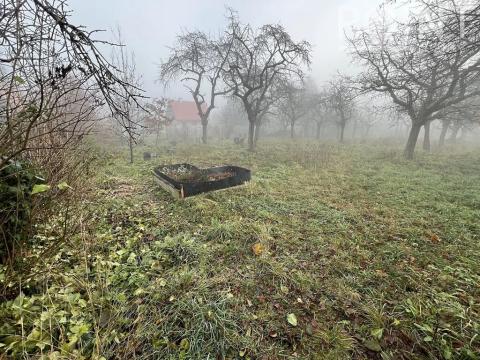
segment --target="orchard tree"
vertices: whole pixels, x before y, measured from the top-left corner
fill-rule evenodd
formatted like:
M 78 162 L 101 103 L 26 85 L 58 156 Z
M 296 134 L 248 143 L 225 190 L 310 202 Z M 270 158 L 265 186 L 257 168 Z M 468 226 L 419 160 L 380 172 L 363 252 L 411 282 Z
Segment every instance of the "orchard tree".
M 223 85 L 221 77 L 225 69 L 232 45 L 231 40 L 228 36 L 215 39 L 208 37 L 205 33 L 198 31 L 186 33 L 177 37 L 177 42 L 171 49 L 171 56 L 160 67 L 160 76 L 159 80 L 166 84 L 175 79 L 179 78 L 191 94 L 196 105 L 202 126 L 202 142 L 207 144 L 207 128 L 210 114 L 215 107 L 215 101 L 217 96 L 225 95 L 229 92 Z
M 167 115 L 167 98 L 155 98 L 148 102 L 145 106 L 146 113 L 143 118 L 143 126 L 149 131 L 154 132 L 156 136 L 155 141 L 155 145 L 158 145 L 160 134 L 171 121 Z
M 462 103 L 458 106 L 454 106 L 439 114 L 439 119 L 442 125 L 439 140 L 439 147 L 443 147 L 445 143 L 448 131 L 451 129 L 450 142 L 455 143 L 457 139 L 458 132 L 462 129 L 463 132 L 467 131 L 480 124 L 480 98 L 476 98 L 469 101 Z
M 276 110 L 276 106 L 279 102 L 282 96 L 281 92 L 278 88 L 274 87 L 270 90 L 269 95 L 265 98 L 265 102 L 261 112 L 258 114 L 255 129 L 253 144 L 254 148 L 256 148 L 261 131 L 273 116 L 279 116 Z
M 333 117 L 331 109 L 329 105 L 329 98 L 328 93 L 326 88 L 321 89 L 319 90 L 313 82 L 310 80 L 306 82 L 306 93 L 305 104 L 308 108 L 308 113 L 310 121 L 313 121 L 315 125 L 315 137 L 318 141 L 320 139 L 321 131 L 324 125 Z
M 281 25 L 267 24 L 258 29 L 254 29 L 249 25 L 242 24 L 235 13 L 231 12 L 229 18 L 229 24 L 225 35 L 231 42 L 232 46 L 228 58 L 228 65 L 223 77 L 232 95 L 240 99 L 246 111 L 249 123 L 248 139 L 249 151 L 255 151 L 255 131 L 259 130 L 261 114 L 264 114 L 278 95 L 276 89 L 282 83 L 291 79 L 300 79 L 304 76 L 301 66 L 310 64 L 310 44 L 306 42 L 295 42 Z
M 145 110 L 135 99 L 127 96 L 128 93 L 132 93 L 141 86 L 141 77 L 137 74 L 135 55 L 132 51 L 129 55 L 123 43 L 122 36 L 120 28 L 117 28 L 115 35 L 116 41 L 121 46 L 115 47 L 112 56 L 112 64 L 120 71 L 119 76 L 125 84 L 129 84 L 114 95 L 118 98 L 119 109 L 114 116 L 128 142 L 130 157 L 130 163 L 133 164 L 134 160 L 134 153 L 133 149 L 140 131 L 141 126 L 138 120 L 142 115 Z
M 433 8 L 427 5 L 420 14 L 411 14 L 407 22 L 388 25 L 384 22 L 374 24 L 372 29 L 357 30 L 349 40 L 353 50 L 354 58 L 365 68 L 357 80 L 363 91 L 382 93 L 389 97 L 401 112 L 408 114 L 411 122 L 411 127 L 404 153 L 406 158 L 412 159 L 421 128 L 425 127 L 428 136 L 430 123 L 445 109 L 463 102 L 480 94 L 479 80 L 480 72 L 480 52 L 479 41 L 480 33 L 464 23 L 463 18 L 440 6 Z M 463 29 L 469 29 L 466 34 Z
M 222 108 L 220 115 L 221 122 L 223 126 L 223 130 L 222 131 L 223 137 L 228 139 L 233 136 L 239 138 L 243 136 L 244 132 L 237 128 L 244 128 L 246 121 L 246 115 L 242 105 L 237 98 L 229 97 L 226 103 Z
M 361 138 L 368 138 L 370 134 L 371 129 L 373 128 L 388 116 L 388 109 L 386 109 L 382 106 L 378 104 L 375 104 L 374 99 L 368 97 L 362 100 L 362 104 L 357 107 L 356 116 L 356 127 L 360 126 L 362 131 Z M 355 137 L 355 130 L 354 135 Z
M 308 113 L 309 109 L 307 102 L 307 95 L 306 90 L 303 86 L 303 84 L 299 85 L 292 82 L 285 82 L 278 91 L 281 97 L 277 106 L 278 108 L 279 116 L 284 119 L 285 123 L 290 127 L 290 136 L 292 140 L 295 136 L 295 125 Z
M 344 134 L 347 123 L 352 119 L 355 107 L 355 92 L 345 78 L 339 77 L 330 83 L 329 94 L 329 106 L 336 115 L 338 127 L 340 131 L 339 138 L 339 142 L 344 142 Z

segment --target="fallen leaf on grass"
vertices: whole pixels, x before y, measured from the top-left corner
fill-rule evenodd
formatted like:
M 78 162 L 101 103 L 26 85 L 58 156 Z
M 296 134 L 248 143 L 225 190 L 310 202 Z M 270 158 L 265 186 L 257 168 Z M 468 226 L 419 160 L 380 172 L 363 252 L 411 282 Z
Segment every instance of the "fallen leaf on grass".
M 33 195 L 44 192 L 45 192 L 51 189 L 50 185 L 44 184 L 36 184 L 35 186 L 34 184 L 32 191 L 31 190 L 31 195 Z
M 137 288 L 139 289 L 135 290 L 134 294 L 135 296 L 139 296 L 145 293 L 145 290 L 142 288 Z
M 382 349 L 380 344 L 377 340 L 371 339 L 373 340 L 365 340 L 364 342 L 364 346 L 368 349 L 375 352 L 380 352 Z
M 58 189 L 62 190 L 71 189 L 73 188 L 65 182 L 62 182 L 57 185 Z
M 381 339 L 383 335 L 383 328 L 376 328 L 378 329 L 374 329 L 371 331 L 371 335 L 377 339 Z
M 157 282 L 160 287 L 165 287 L 167 284 L 166 280 L 162 278 L 158 278 L 160 279 L 157 279 Z
M 264 251 L 265 249 L 264 245 L 261 244 L 261 243 L 257 243 L 253 245 L 252 248 L 253 253 L 257 256 L 261 255 Z
M 287 315 L 287 320 L 289 324 L 295 327 L 298 325 L 298 321 L 296 315 L 292 313 L 291 313 Z
M 378 276 L 382 277 L 386 277 L 388 276 L 386 272 L 381 269 L 377 269 L 376 272 Z
M 190 347 L 190 343 L 188 339 L 187 338 L 183 338 L 180 343 L 180 349 L 188 351 Z
M 433 243 L 437 243 L 441 241 L 440 240 L 439 236 L 433 233 L 431 234 L 430 235 L 430 239 Z

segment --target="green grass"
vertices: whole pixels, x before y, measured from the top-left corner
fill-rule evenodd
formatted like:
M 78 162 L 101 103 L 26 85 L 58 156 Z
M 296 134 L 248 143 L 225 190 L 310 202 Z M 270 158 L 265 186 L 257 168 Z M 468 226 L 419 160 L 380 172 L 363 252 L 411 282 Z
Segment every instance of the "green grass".
M 121 154 L 107 160 L 90 186 L 76 212 L 77 234 L 50 256 L 39 256 L 35 266 L 21 279 L 24 296 L 0 305 L 0 340 L 13 358 L 55 351 L 57 358 L 216 359 L 364 359 L 368 358 L 389 359 L 479 359 L 480 348 L 480 152 L 475 150 L 435 154 L 419 154 L 415 161 L 403 161 L 400 149 L 385 146 L 266 142 L 253 155 L 238 147 L 222 145 L 180 147 L 175 155 L 165 155 L 151 162 L 138 161 L 132 167 Z M 228 163 L 252 168 L 253 180 L 247 186 L 176 201 L 154 184 L 151 169 L 156 164 L 186 162 L 202 166 Z M 56 223 L 38 227 L 43 242 L 55 241 Z M 288 314 L 295 314 L 299 324 L 293 327 L 287 320 Z M 251 246 L 261 244 L 261 254 L 255 255 Z M 20 287 L 17 279 L 10 286 Z

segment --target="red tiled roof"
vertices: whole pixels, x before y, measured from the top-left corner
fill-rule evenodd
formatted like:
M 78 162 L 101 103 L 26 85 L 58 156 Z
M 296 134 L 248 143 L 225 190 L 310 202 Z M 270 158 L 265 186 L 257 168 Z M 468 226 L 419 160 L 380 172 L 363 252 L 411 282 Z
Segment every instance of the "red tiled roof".
M 189 122 L 199 122 L 201 121 L 195 102 L 191 101 L 170 101 L 169 106 L 171 113 L 171 115 L 174 121 Z M 206 108 L 205 103 L 201 108 Z

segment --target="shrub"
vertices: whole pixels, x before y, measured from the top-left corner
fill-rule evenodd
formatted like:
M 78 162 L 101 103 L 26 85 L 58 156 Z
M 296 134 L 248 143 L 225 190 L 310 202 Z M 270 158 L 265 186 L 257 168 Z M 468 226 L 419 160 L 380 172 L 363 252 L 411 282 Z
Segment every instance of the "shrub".
M 15 252 L 26 241 L 31 221 L 31 210 L 32 206 L 31 199 L 31 195 L 32 188 L 39 180 L 30 168 L 23 163 L 15 161 L 11 161 L 4 167 L 0 171 L 0 260 L 3 264 L 12 259 Z

